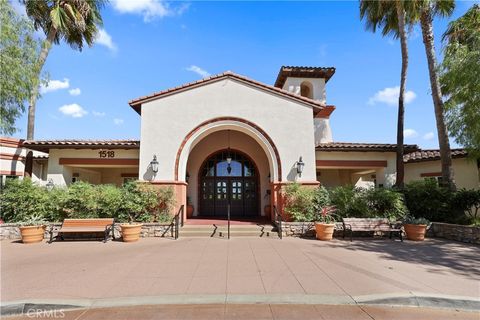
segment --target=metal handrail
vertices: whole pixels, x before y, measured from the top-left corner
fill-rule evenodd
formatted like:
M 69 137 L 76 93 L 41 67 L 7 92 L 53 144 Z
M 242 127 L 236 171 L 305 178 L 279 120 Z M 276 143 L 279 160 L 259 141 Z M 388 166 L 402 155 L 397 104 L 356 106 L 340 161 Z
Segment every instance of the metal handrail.
M 174 236 L 175 240 L 179 238 L 179 228 L 184 226 L 184 205 L 182 205 L 177 213 L 174 217 Z
M 277 231 L 279 239 L 282 239 L 282 217 L 278 212 L 277 208 L 274 204 L 273 206 L 274 214 L 274 219 L 277 227 Z

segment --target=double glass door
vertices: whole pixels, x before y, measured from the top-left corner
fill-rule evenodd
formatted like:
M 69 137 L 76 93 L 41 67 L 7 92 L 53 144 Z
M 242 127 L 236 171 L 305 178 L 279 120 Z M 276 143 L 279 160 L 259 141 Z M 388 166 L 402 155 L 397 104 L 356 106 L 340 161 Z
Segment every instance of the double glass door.
M 257 176 L 253 164 L 242 155 L 236 153 L 224 154 L 214 155 L 212 161 L 207 160 L 202 170 L 205 174 L 201 177 L 200 184 L 200 208 L 199 212 L 201 216 L 209 216 L 213 217 L 226 218 L 228 214 L 228 205 L 230 202 L 230 216 L 236 218 L 258 216 L 258 187 Z M 230 169 L 230 173 L 225 169 L 229 167 L 226 161 L 226 157 L 231 157 Z

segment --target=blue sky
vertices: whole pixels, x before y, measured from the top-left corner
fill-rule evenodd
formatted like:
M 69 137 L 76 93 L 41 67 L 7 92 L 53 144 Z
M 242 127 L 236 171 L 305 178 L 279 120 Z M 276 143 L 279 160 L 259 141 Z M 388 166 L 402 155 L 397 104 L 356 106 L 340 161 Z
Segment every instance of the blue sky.
M 337 68 L 336 73 L 327 85 L 327 103 L 337 107 L 331 118 L 334 141 L 395 143 L 397 108 L 395 87 L 399 85 L 401 58 L 398 41 L 365 31 L 364 24 L 359 18 L 358 1 L 318 2 L 162 2 L 155 0 L 116 0 L 103 10 L 104 26 L 96 45 L 78 52 L 63 44 L 52 48 L 45 67 L 51 81 L 38 102 L 35 135 L 36 139 L 78 138 L 83 139 L 138 139 L 140 135 L 140 118 L 127 104 L 131 99 L 202 78 L 205 74 L 215 74 L 230 70 L 268 84 L 273 84 L 281 65 L 325 66 Z M 408 89 L 405 121 L 406 143 L 415 143 L 424 148 L 436 148 L 438 144 L 425 53 L 419 28 L 414 28 L 409 40 L 410 59 L 407 84 Z M 441 48 L 440 38 L 449 21 L 462 15 L 474 2 L 458 2 L 454 15 L 448 19 L 436 20 L 434 25 L 437 53 Z M 16 122 L 20 130 L 15 136 L 23 139 L 26 135 L 26 115 Z

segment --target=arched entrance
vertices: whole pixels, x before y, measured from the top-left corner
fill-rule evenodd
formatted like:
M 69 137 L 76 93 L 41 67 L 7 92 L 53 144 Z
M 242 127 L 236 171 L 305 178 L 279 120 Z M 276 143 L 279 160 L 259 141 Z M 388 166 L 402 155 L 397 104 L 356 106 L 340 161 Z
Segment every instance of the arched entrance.
M 220 218 L 227 217 L 228 203 L 230 202 L 231 217 L 242 218 L 257 217 L 259 213 L 259 175 L 257 167 L 251 158 L 242 152 L 232 149 L 218 151 L 208 157 L 203 163 L 199 171 L 199 216 L 204 217 L 215 217 Z

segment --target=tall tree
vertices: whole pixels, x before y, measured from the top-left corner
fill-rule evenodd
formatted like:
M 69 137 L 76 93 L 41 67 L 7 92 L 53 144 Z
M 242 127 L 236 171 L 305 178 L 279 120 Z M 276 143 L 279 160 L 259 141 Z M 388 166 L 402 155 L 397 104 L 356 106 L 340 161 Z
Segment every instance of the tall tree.
M 444 51 L 444 58 L 441 67 L 440 83 L 445 99 L 446 117 L 449 130 L 458 142 L 467 148 L 471 157 L 480 159 L 480 37 L 480 5 L 475 4 L 460 18 L 450 24 L 442 39 L 447 42 Z
M 0 134 L 10 135 L 16 132 L 15 122 L 25 110 L 25 103 L 29 97 L 31 90 L 36 82 L 35 80 L 38 75 L 34 72 L 34 68 L 40 47 L 40 41 L 35 39 L 33 25 L 28 19 L 15 11 L 10 3 L 6 0 L 0 0 L 0 106 Z
M 85 42 L 89 46 L 93 45 L 98 29 L 102 24 L 102 19 L 100 14 L 100 10 L 105 4 L 107 0 L 22 0 L 26 8 L 27 15 L 33 20 L 35 29 L 40 29 L 45 33 L 46 37 L 37 61 L 35 71 L 38 75 L 41 71 L 53 44 L 59 44 L 62 39 L 74 49 L 82 50 Z M 34 139 L 34 133 L 35 111 L 39 88 L 39 82 L 32 89 L 30 94 L 28 114 L 27 139 Z
M 419 18 L 422 31 L 422 35 L 426 53 L 431 87 L 431 93 L 433 101 L 441 159 L 442 184 L 452 190 L 456 189 L 452 164 L 452 158 L 447 127 L 445 121 L 445 108 L 442 98 L 442 94 L 440 86 L 438 69 L 434 44 L 433 23 L 434 16 L 448 16 L 452 14 L 455 7 L 455 0 L 417 0 L 415 4 L 418 5 Z
M 400 88 L 398 104 L 397 133 L 396 176 L 396 186 L 400 188 L 404 187 L 404 165 L 403 161 L 404 149 L 404 101 L 406 82 L 407 78 L 408 60 L 407 31 L 406 32 L 407 18 L 405 12 L 406 1 L 402 0 L 389 1 L 387 0 L 376 1 L 370 0 L 360 0 L 360 13 L 361 19 L 365 19 L 366 23 L 366 28 L 374 32 L 381 27 L 383 36 L 391 35 L 395 38 L 400 39 L 402 61 L 400 81 Z

